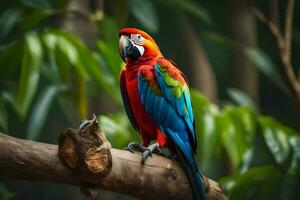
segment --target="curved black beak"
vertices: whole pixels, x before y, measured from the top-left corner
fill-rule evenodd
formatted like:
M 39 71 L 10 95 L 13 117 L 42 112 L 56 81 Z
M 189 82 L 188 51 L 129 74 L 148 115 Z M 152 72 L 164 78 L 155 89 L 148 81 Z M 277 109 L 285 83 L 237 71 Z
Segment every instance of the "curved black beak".
M 126 63 L 126 59 L 127 57 L 133 60 L 134 60 L 141 56 L 141 54 L 139 50 L 131 41 L 127 36 L 123 35 L 121 35 L 119 41 L 119 47 L 120 55 L 123 61 Z

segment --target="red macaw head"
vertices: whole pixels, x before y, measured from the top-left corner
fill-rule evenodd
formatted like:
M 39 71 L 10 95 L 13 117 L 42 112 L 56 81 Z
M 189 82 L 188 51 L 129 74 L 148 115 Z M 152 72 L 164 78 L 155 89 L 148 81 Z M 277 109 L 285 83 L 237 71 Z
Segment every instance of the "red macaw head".
M 138 29 L 132 28 L 124 28 L 120 30 L 119 35 L 119 45 L 120 55 L 123 61 L 126 62 L 131 62 L 135 61 L 139 59 L 144 59 L 156 57 L 160 55 L 161 55 L 160 50 L 156 43 L 155 42 L 152 37 L 145 32 Z

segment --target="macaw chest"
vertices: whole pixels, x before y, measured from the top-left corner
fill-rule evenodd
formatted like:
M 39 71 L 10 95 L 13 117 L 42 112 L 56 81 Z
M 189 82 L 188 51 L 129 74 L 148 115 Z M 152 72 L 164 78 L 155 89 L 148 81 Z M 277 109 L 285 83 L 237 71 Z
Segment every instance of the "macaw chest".
M 142 104 L 141 103 L 140 95 L 138 89 L 138 79 L 136 78 L 134 79 L 128 80 L 127 78 L 126 83 L 126 87 L 129 99 L 131 106 L 131 108 L 135 116 L 136 117 L 140 117 L 137 115 L 143 114 L 144 110 L 144 108 Z

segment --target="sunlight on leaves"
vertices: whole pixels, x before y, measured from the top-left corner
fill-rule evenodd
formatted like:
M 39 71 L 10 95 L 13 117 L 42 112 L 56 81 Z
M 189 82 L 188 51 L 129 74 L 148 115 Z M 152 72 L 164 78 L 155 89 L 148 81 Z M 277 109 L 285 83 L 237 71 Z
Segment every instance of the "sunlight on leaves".
M 280 123 L 273 119 L 269 117 L 261 117 L 259 120 L 263 136 L 264 136 L 265 140 L 266 143 L 276 162 L 280 165 L 284 166 L 288 165 L 288 163 L 290 156 L 291 150 L 292 150 L 290 145 L 289 138 L 294 135 L 297 135 L 297 133 L 291 129 L 288 128 L 280 124 Z M 297 150 L 296 152 L 295 156 L 297 154 Z
M 244 92 L 236 88 L 231 88 L 227 89 L 228 94 L 233 101 L 238 105 L 241 106 L 245 106 L 250 108 L 254 110 L 255 111 L 259 110 L 258 109 L 255 103 L 250 97 L 249 95 L 248 95 Z
M 48 86 L 39 96 L 36 101 L 34 105 L 31 113 L 29 117 L 27 130 L 26 132 L 27 138 L 31 140 L 35 140 L 37 138 L 45 123 L 46 118 L 53 102 L 56 95 L 62 90 L 63 90 L 63 87 L 55 86 Z
M 230 178 L 220 180 L 221 184 L 226 187 L 226 189 L 230 191 L 229 195 L 229 199 L 235 200 L 239 200 L 241 199 L 245 200 L 256 199 L 264 199 L 266 195 L 274 185 L 279 183 L 283 175 L 273 166 L 263 166 L 261 167 L 256 167 L 251 169 L 244 173 L 233 178 L 234 180 Z
M 16 98 L 16 102 L 17 110 L 23 119 L 27 113 L 37 89 L 40 73 L 40 69 L 42 61 L 43 55 L 43 50 L 41 45 L 40 40 L 37 35 L 33 33 L 26 34 L 26 45 L 24 48 L 24 54 L 22 62 L 22 67 L 18 90 Z
M 282 78 L 279 73 L 275 67 L 275 65 L 272 61 L 270 57 L 265 52 L 258 48 L 253 48 L 247 47 L 249 48 L 244 48 L 243 50 L 245 54 L 255 65 L 259 70 L 275 84 L 280 88 L 286 92 L 288 92 L 288 90 Z

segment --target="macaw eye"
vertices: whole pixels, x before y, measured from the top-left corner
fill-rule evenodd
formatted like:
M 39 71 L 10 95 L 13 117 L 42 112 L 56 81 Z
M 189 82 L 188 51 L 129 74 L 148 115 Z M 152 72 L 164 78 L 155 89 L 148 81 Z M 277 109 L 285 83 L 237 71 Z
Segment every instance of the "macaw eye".
M 138 43 L 143 43 L 145 41 L 145 37 L 144 39 L 141 34 L 131 34 L 131 38 L 130 38 L 133 42 Z

